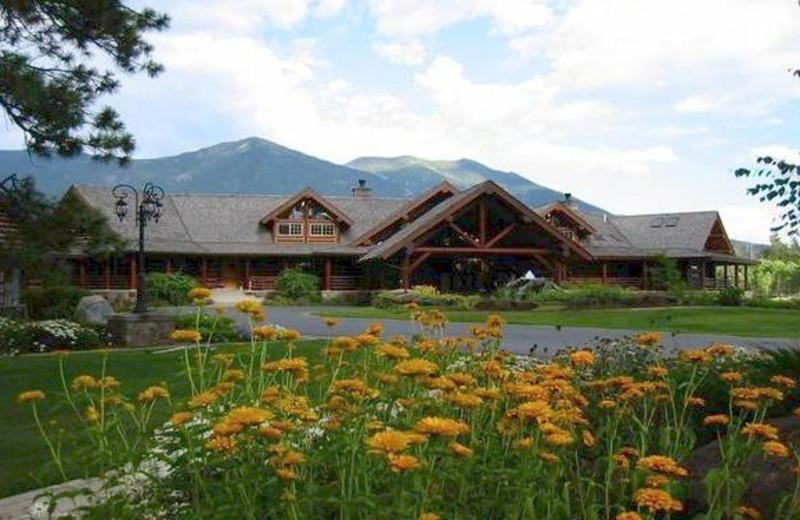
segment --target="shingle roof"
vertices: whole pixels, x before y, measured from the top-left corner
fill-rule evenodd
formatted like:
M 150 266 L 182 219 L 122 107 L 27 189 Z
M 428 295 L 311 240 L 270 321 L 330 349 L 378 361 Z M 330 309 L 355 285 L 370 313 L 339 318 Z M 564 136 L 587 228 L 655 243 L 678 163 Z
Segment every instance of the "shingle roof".
M 303 255 L 319 253 L 361 255 L 366 249 L 347 245 L 357 236 L 405 203 L 405 199 L 330 197 L 326 198 L 352 220 L 353 224 L 342 236 L 342 244 L 290 244 L 274 243 L 268 230 L 259 223 L 262 217 L 290 198 L 285 196 L 251 195 L 166 194 L 160 222 L 149 224 L 146 235 L 147 251 L 158 253 L 244 255 L 250 254 Z M 135 247 L 138 234 L 132 214 L 121 223 L 115 213 L 115 200 L 109 188 L 82 185 L 71 188 L 72 193 L 82 198 L 87 204 L 100 210 L 106 217 L 111 228 L 130 242 L 131 248 Z

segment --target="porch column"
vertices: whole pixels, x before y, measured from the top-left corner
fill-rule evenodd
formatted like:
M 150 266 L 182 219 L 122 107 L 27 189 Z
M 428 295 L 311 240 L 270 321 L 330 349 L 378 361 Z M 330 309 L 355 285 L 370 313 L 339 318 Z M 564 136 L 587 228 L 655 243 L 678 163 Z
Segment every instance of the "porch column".
M 728 264 L 724 264 L 723 268 L 724 268 L 723 274 L 724 284 L 724 288 L 728 288 L 729 282 L 728 284 L 729 278 L 729 266 Z
M 703 259 L 700 263 L 700 287 L 701 289 L 705 289 L 706 269 L 706 263 Z
M 608 273 L 607 272 L 607 263 L 603 262 L 601 266 L 602 271 L 602 283 L 605 285 L 607 282 Z
M 746 291 L 749 290 L 748 270 L 749 265 L 745 264 L 744 267 L 744 288 Z
M 245 289 L 250 290 L 251 288 L 250 280 L 251 274 L 251 261 L 248 257 L 245 261 L 245 271 L 244 276 L 243 285 Z
M 407 251 L 403 258 L 401 269 L 401 282 L 402 288 L 407 292 L 409 288 L 410 268 L 410 255 Z
M 172 267 L 171 258 L 167 257 L 165 261 L 165 270 L 167 274 L 172 274 Z
M 85 258 L 78 259 L 79 279 L 79 284 L 81 288 L 86 288 L 86 259 Z
M 200 273 L 201 281 L 203 285 L 207 285 L 207 258 L 203 257 L 201 259 Z
M 110 284 L 111 286 L 110 281 L 111 272 L 110 266 L 111 260 L 107 259 L 104 264 L 104 282 L 105 290 L 109 290 L 111 289 Z
M 739 287 L 739 265 L 735 263 L 734 268 L 734 283 L 736 288 L 738 289 Z
M 327 291 L 331 290 L 331 284 L 332 270 L 333 264 L 332 259 L 329 257 L 325 259 L 323 267 L 322 285 L 322 289 Z
M 648 283 L 649 281 L 648 264 L 646 260 L 642 262 L 642 289 L 645 289 L 650 288 Z

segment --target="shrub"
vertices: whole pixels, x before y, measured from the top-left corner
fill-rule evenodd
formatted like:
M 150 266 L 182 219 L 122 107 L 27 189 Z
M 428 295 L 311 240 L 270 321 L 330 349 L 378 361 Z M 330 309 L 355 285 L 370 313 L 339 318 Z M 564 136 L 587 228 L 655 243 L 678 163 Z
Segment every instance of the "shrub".
M 151 302 L 156 305 L 171 305 L 175 306 L 184 305 L 190 303 L 188 292 L 193 288 L 199 285 L 196 279 L 188 275 L 181 273 L 170 273 L 172 274 L 154 272 L 147 275 L 147 283 L 148 295 Z
M 236 342 L 247 338 L 236 329 L 236 323 L 234 319 L 217 314 L 211 315 L 202 312 L 199 314 L 184 314 L 177 317 L 175 325 L 176 329 L 195 329 L 201 334 L 203 341 L 220 342 Z
M 88 296 L 90 292 L 82 288 L 70 286 L 56 286 L 58 287 L 35 288 L 25 289 L 22 294 L 23 301 L 27 307 L 30 318 L 38 320 L 55 319 L 72 319 L 78 304 L 83 297 Z
M 744 291 L 741 289 L 733 287 L 729 287 L 719 291 L 717 298 L 717 303 L 724 306 L 738 306 L 742 304 L 744 295 Z
M 275 295 L 276 299 L 291 302 L 296 302 L 300 301 L 309 302 L 319 302 L 321 299 L 321 287 L 319 277 L 313 274 L 305 272 L 299 269 L 286 269 L 277 277 Z
M 372 303 L 375 307 L 384 308 L 392 307 L 413 302 L 422 305 L 443 307 L 456 310 L 466 310 L 473 309 L 481 299 L 479 295 L 465 295 L 450 293 L 433 292 L 424 288 L 422 293 L 416 291 L 416 287 L 408 291 L 396 290 L 380 292 L 373 297 Z
M 27 353 L 41 353 L 56 350 L 83 350 L 96 348 L 111 345 L 111 337 L 100 328 L 87 327 L 71 321 L 62 319 L 27 322 L 11 320 L 0 318 L 0 352 L 12 355 Z

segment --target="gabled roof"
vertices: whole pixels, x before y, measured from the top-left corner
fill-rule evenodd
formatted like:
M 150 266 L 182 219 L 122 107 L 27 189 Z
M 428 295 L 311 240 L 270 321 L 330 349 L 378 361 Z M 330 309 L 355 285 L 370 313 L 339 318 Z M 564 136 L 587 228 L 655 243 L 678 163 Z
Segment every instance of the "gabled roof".
M 291 209 L 298 203 L 307 198 L 311 198 L 339 221 L 350 227 L 353 223 L 352 219 L 345 214 L 337 207 L 310 187 L 306 187 L 305 189 L 286 200 L 286 201 L 273 209 L 263 217 L 260 222 L 265 225 L 269 225 L 274 220 L 282 213 Z
M 523 216 L 548 231 L 551 235 L 584 258 L 588 259 L 592 256 L 580 245 L 566 238 L 554 227 L 526 205 L 514 197 L 493 181 L 487 180 L 457 194 L 441 203 L 373 249 L 361 259 L 362 261 L 380 258 L 387 259 L 408 245 L 416 238 L 432 230 L 437 226 L 449 215 L 453 215 L 468 205 L 482 195 L 491 194 L 498 196 L 506 203 L 515 209 Z
M 433 199 L 436 195 L 448 193 L 453 194 L 458 193 L 459 190 L 447 181 L 442 181 L 414 199 L 410 200 L 396 211 L 361 235 L 354 240 L 354 244 L 361 245 L 379 233 L 396 224 L 418 208 Z
M 595 232 L 596 230 L 581 214 L 579 210 L 561 201 L 555 201 L 545 205 L 534 209 L 535 212 L 543 217 L 545 217 L 554 210 L 558 210 L 564 213 L 578 225 L 584 229 L 590 234 Z

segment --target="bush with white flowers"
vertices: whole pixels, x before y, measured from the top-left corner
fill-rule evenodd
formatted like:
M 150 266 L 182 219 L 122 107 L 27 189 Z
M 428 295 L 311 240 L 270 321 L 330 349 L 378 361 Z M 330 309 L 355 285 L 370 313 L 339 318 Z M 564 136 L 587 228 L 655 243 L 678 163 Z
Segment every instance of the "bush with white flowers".
M 0 317 L 0 353 L 8 355 L 15 355 L 25 353 L 41 353 L 56 350 L 78 350 L 96 348 L 109 345 L 109 337 L 103 332 L 65 319 L 37 321 L 29 321 L 13 320 Z

